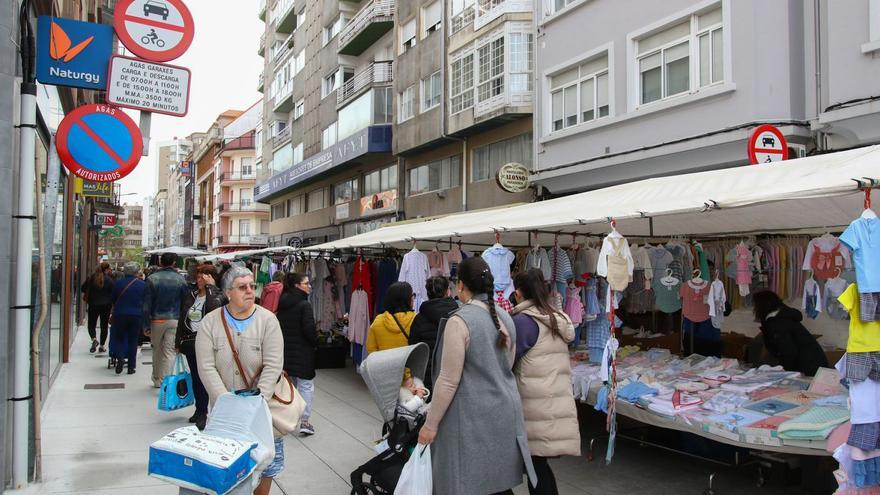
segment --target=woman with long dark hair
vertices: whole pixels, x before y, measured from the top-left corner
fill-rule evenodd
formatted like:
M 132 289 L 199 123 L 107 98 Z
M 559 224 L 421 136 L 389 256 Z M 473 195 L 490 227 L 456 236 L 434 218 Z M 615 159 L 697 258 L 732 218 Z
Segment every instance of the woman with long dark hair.
M 388 289 L 385 295 L 383 313 L 376 316 L 369 329 L 366 345 L 366 349 L 370 353 L 404 346 L 408 345 L 411 327 L 416 315 L 413 306 L 415 295 L 411 285 L 406 282 L 395 282 Z
M 494 279 L 488 265 L 482 258 L 472 257 L 459 264 L 457 286 L 463 306 L 452 315 L 440 333 L 435 355 L 433 402 L 427 419 L 419 434 L 419 444 L 432 444 L 434 492 L 440 494 L 481 495 L 512 492 L 512 488 L 521 484 L 525 471 L 533 481 L 534 475 L 524 426 L 521 402 L 512 370 L 515 354 L 516 330 L 511 317 L 493 303 Z
M 756 322 L 759 322 L 764 345 L 768 352 L 788 371 L 797 371 L 807 376 L 814 376 L 819 367 L 828 367 L 827 359 L 823 350 L 816 340 L 802 324 L 803 317 L 800 311 L 785 305 L 779 296 L 770 290 L 765 290 L 753 294 L 753 310 Z
M 454 299 L 450 297 L 449 280 L 441 276 L 435 276 L 427 279 L 426 288 L 429 299 L 421 305 L 412 325 L 408 343 L 412 345 L 423 342 L 427 344 L 433 354 L 436 345 L 440 322 L 443 318 L 447 318 L 450 314 L 458 309 L 458 305 Z M 424 382 L 427 388 L 431 389 L 433 384 L 432 375 L 432 363 L 429 361 Z
M 105 352 L 108 335 L 109 323 L 112 307 L 112 296 L 114 281 L 111 275 L 112 271 L 109 263 L 103 261 L 82 287 L 84 300 L 88 305 L 88 331 L 92 341 L 89 353 Z M 100 319 L 100 343 L 97 338 L 96 327 Z
M 312 306 L 308 299 L 312 289 L 311 281 L 307 275 L 293 272 L 286 275 L 283 281 L 284 288 L 278 301 L 277 314 L 284 340 L 284 368 L 294 381 L 296 387 L 306 402 L 306 407 L 301 418 L 300 435 L 314 435 L 315 429 L 310 422 L 314 393 L 315 365 L 318 337 Z
M 580 439 L 576 408 L 571 386 L 571 367 L 567 345 L 574 340 L 574 327 L 568 316 L 553 306 L 541 269 L 531 269 L 526 272 L 517 274 L 513 280 L 517 305 L 512 311 L 516 332 L 516 362 L 514 373 L 522 402 L 526 433 L 538 482 L 536 487 L 529 486 L 529 494 L 554 495 L 558 493 L 555 478 L 547 459 L 564 455 L 580 455 Z

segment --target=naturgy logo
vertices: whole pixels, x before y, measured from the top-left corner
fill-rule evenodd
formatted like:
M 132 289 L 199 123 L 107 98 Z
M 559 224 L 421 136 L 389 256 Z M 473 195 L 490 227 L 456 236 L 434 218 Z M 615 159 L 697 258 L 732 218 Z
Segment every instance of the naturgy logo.
M 70 38 L 60 25 L 52 21 L 51 26 L 49 53 L 51 58 L 57 61 L 65 62 L 69 62 L 79 55 L 93 40 L 95 36 L 91 36 L 74 46 Z M 82 80 L 90 83 L 100 84 L 100 75 L 87 72 L 78 72 L 56 67 L 50 67 L 49 72 L 51 76 Z

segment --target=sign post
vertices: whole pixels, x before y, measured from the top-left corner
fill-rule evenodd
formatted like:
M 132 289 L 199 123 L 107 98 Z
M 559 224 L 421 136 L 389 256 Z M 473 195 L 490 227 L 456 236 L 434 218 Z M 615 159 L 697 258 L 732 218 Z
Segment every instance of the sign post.
M 63 119 L 57 131 L 56 137 L 58 154 L 63 164 L 75 175 L 83 179 L 96 182 L 110 182 L 118 180 L 126 176 L 136 167 L 141 157 L 143 142 L 140 131 L 134 121 L 121 110 L 109 105 L 91 104 L 77 108 Z
M 751 164 L 769 163 L 786 160 L 788 157 L 788 148 L 786 140 L 781 131 L 777 127 L 766 124 L 757 127 L 750 135 L 748 145 L 748 156 Z

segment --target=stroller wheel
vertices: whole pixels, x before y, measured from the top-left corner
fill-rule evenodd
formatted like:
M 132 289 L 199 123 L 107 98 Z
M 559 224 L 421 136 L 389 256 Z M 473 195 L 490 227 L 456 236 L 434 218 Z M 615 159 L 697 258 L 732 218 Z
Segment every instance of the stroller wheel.
M 116 361 L 114 358 L 110 358 L 108 361 L 108 363 L 107 368 L 110 369 L 114 368 Z

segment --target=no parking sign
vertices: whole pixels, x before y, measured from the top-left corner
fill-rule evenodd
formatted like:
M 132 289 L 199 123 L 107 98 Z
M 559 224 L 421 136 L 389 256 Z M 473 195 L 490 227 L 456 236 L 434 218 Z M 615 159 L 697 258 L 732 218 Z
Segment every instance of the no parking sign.
M 129 174 L 139 162 L 143 149 L 143 139 L 139 129 L 132 119 L 120 109 L 108 105 L 91 104 L 77 108 L 63 119 L 58 128 L 56 136 L 57 152 L 63 164 L 75 175 L 83 179 L 96 182 L 110 182 L 118 180 Z
M 157 62 L 169 61 L 179 57 L 189 48 L 194 36 L 194 20 L 189 10 L 181 0 L 119 0 L 114 12 L 114 28 L 120 41 L 138 57 Z

